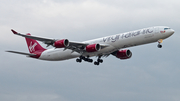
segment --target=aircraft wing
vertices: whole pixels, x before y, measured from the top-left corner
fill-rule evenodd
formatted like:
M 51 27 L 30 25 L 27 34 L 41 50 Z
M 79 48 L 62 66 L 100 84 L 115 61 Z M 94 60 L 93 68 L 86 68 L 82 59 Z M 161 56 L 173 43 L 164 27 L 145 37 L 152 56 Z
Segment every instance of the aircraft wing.
M 36 54 L 25 53 L 23 52 L 11 51 L 5 51 L 7 52 L 19 54 L 23 55 L 32 56 L 36 56 Z
M 28 38 L 36 40 L 41 41 L 46 44 L 51 45 L 53 45 L 56 40 L 57 39 L 46 38 L 40 37 L 29 35 L 27 33 L 27 35 L 19 33 L 13 30 L 10 30 L 16 35 L 17 35 Z M 77 46 L 75 47 L 80 46 L 85 46 L 89 44 L 86 44 L 78 42 L 69 42 L 70 44 L 70 46 Z
M 26 35 L 24 34 L 19 33 L 13 30 L 10 30 L 16 35 L 17 35 L 28 38 L 36 40 L 41 41 L 46 44 L 47 44 L 47 46 L 51 45 L 54 46 L 54 44 L 57 40 L 56 39 L 46 38 L 34 36 L 32 36 L 29 34 Z M 69 49 L 73 51 L 71 52 L 77 51 L 75 52 L 82 53 L 85 51 L 83 49 L 88 45 L 90 45 L 88 43 L 76 42 L 70 41 L 69 44 L 69 46 L 65 47 L 64 46 L 64 50 Z M 103 45 L 105 44 L 101 45 L 100 43 L 101 49 L 110 46 L 108 45 Z
M 53 45 L 53 44 L 56 40 L 55 39 L 45 38 L 35 36 L 22 34 L 17 32 L 13 30 L 10 30 L 16 35 L 17 35 L 28 38 L 36 40 L 41 41 L 46 44 L 49 45 Z

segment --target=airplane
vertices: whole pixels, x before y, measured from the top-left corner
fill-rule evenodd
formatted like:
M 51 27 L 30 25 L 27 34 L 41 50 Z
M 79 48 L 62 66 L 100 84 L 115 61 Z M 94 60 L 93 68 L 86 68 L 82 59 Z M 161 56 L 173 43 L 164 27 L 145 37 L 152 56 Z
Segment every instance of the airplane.
M 59 61 L 66 60 L 74 58 L 78 58 L 75 61 L 81 63 L 83 59 L 84 61 L 92 63 L 93 61 L 94 60 L 89 58 L 94 56 L 98 57 L 96 61 L 95 60 L 94 65 L 98 65 L 103 62 L 102 56 L 103 57 L 107 57 L 110 55 L 112 55 L 122 60 L 129 59 L 132 57 L 132 52 L 128 49 L 123 49 L 126 48 L 141 45 L 156 42 L 158 42 L 158 48 L 162 48 L 161 42 L 162 44 L 163 40 L 171 36 L 175 31 L 169 27 L 165 26 L 156 26 L 154 27 L 145 28 L 138 30 L 132 31 L 118 34 L 104 37 L 86 41 L 82 42 L 69 41 L 68 39 L 60 39 L 46 38 L 34 36 L 31 36 L 31 34 L 23 34 L 19 33 L 12 29 L 11 30 L 15 35 L 19 35 L 20 36 L 25 37 L 29 51 L 29 53 L 20 52 L 16 51 L 5 51 L 8 52 L 15 53 L 25 55 L 29 57 L 42 60 L 55 61 Z M 50 49 L 46 49 L 41 46 L 37 41 L 40 41 L 47 45 L 47 47 L 51 45 L 54 47 Z

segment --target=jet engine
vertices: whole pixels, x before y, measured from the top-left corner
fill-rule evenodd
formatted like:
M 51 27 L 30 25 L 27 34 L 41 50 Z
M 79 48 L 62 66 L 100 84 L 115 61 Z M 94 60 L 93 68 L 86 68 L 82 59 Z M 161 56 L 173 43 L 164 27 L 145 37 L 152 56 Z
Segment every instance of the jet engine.
M 132 54 L 133 53 L 129 50 L 119 50 L 121 51 L 117 51 L 113 53 L 112 54 L 118 58 L 123 59 L 127 59 L 131 58 Z
M 68 39 L 61 39 L 63 40 L 58 40 L 54 42 L 54 47 L 59 48 L 63 48 L 69 46 L 69 42 Z
M 87 45 L 85 49 L 87 52 L 95 52 L 100 50 L 101 48 L 102 47 L 98 44 L 90 44 L 92 45 Z

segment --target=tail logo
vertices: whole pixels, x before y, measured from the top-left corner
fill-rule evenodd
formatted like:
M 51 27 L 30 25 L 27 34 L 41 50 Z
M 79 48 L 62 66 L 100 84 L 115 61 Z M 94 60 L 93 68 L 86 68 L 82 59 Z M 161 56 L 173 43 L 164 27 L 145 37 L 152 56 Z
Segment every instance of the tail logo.
M 37 43 L 32 44 L 32 40 L 30 43 L 29 50 L 31 52 L 35 51 L 35 47 L 37 46 Z

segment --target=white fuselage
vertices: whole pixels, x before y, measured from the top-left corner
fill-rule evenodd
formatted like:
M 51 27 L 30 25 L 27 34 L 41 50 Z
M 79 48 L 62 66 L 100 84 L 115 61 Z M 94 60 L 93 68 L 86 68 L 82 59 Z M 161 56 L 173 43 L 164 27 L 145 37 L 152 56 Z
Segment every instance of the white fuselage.
M 73 51 L 68 49 L 64 50 L 63 48 L 59 48 L 49 49 L 44 51 L 39 58 L 39 59 L 46 60 L 54 61 L 65 60 L 78 57 L 82 55 L 85 56 L 91 56 L 106 55 L 111 53 L 117 50 L 129 47 L 135 46 L 156 42 L 160 39 L 165 39 L 172 35 L 174 32 L 175 31 L 171 29 L 168 27 L 162 26 L 159 26 L 155 27 L 151 27 L 138 30 L 128 32 L 114 35 L 100 38 L 83 42 L 83 43 L 90 44 L 95 44 L 106 45 L 107 47 L 95 52 L 85 52 L 82 54 L 81 54 L 77 52 L 73 52 Z M 164 29 L 167 28 L 166 30 Z

